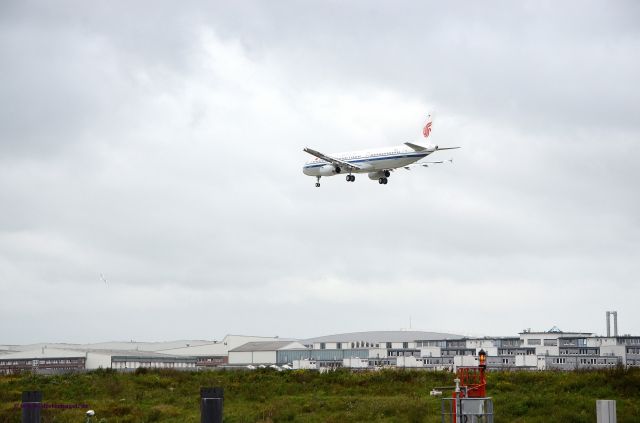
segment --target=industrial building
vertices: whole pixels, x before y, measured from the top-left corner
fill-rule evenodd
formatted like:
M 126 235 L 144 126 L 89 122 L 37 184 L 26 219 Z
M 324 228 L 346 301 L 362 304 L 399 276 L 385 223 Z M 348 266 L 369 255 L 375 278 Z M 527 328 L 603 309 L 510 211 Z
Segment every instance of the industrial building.
M 267 365 L 280 363 L 286 364 L 292 360 L 282 359 L 280 353 L 288 351 L 306 351 L 306 347 L 302 344 L 296 341 L 272 341 L 270 342 L 249 342 L 239 347 L 230 350 L 228 358 L 229 365 Z
M 277 337 L 246 336 L 240 335 L 226 335 L 221 342 L 200 343 L 197 345 L 189 345 L 173 348 L 157 350 L 162 353 L 179 356 L 192 357 L 196 357 L 196 366 L 199 368 L 213 368 L 223 366 L 229 364 L 229 352 L 234 349 L 250 342 L 275 342 L 281 339 Z
M 475 365 L 478 352 L 482 349 L 488 353 L 487 362 L 488 369 L 517 370 L 567 370 L 609 368 L 619 366 L 640 366 L 640 337 L 627 335 L 617 336 L 617 326 L 613 336 L 599 336 L 586 332 L 565 332 L 555 327 L 547 331 L 524 330 L 515 337 L 464 337 L 459 335 L 413 331 L 385 331 L 364 332 L 330 335 L 301 341 L 302 346 L 289 345 L 285 348 L 276 348 L 268 343 L 252 342 L 230 351 L 229 367 L 240 367 L 258 363 L 251 354 L 258 354 L 261 358 L 259 364 L 283 366 L 288 364 L 297 369 L 315 369 L 322 370 L 343 367 L 358 369 L 373 369 L 385 367 L 418 368 L 430 370 L 454 370 L 459 366 Z M 265 350 L 271 351 L 268 357 L 261 353 Z
M 0 374 L 14 374 L 28 371 L 41 374 L 56 374 L 109 368 L 122 371 L 133 371 L 139 368 L 167 368 L 181 370 L 196 370 L 197 361 L 195 357 L 183 357 L 145 351 L 107 350 L 93 349 L 89 350 L 75 349 L 60 349 L 43 347 L 39 350 L 31 350 L 9 353 L 0 355 Z
M 0 374 L 9 374 L 27 371 L 49 374 L 107 368 L 122 371 L 130 371 L 140 368 L 165 368 L 181 370 L 202 370 L 214 368 L 250 369 L 261 366 L 273 366 L 282 368 L 329 370 L 341 367 L 356 369 L 376 369 L 390 367 L 453 371 L 460 366 L 476 365 L 478 352 L 483 349 L 487 354 L 487 369 L 492 370 L 569 370 L 640 366 L 640 336 L 618 335 L 617 312 L 607 312 L 607 336 L 600 336 L 586 332 L 566 332 L 555 327 L 547 331 L 522 330 L 517 336 L 499 337 L 468 337 L 446 333 L 415 331 L 380 331 L 345 333 L 301 340 L 254 336 L 228 335 L 221 341 L 179 341 L 152 343 L 124 342 L 79 345 L 69 344 L 0 345 Z M 613 334 L 610 325 L 613 316 Z
M 40 350 L 30 351 L 8 352 L 4 354 L 0 355 L 0 374 L 13 374 L 28 371 L 44 374 L 52 374 L 81 371 L 86 368 L 86 354 L 78 351 L 42 347 Z
M 120 371 L 132 371 L 138 368 L 161 368 L 181 370 L 196 370 L 228 365 L 229 350 L 252 341 L 264 342 L 277 340 L 280 338 L 236 335 L 228 335 L 221 341 L 205 341 L 199 340 L 156 342 L 108 342 L 92 344 L 52 344 L 6 345 L 0 346 L 0 374 L 11 374 L 28 371 L 44 374 L 49 374 L 111 368 Z

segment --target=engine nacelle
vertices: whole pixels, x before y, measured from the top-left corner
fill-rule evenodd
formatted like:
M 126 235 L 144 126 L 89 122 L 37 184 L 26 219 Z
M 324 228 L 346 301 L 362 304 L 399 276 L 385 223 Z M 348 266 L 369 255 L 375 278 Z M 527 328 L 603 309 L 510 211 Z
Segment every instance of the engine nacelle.
M 320 176 L 330 176 L 341 173 L 341 171 L 340 167 L 329 164 L 328 164 L 319 168 L 318 172 Z
M 390 175 L 390 171 L 386 170 L 382 171 L 380 171 L 372 172 L 368 173 L 368 175 L 369 179 L 373 180 L 377 180 L 381 178 L 389 177 Z

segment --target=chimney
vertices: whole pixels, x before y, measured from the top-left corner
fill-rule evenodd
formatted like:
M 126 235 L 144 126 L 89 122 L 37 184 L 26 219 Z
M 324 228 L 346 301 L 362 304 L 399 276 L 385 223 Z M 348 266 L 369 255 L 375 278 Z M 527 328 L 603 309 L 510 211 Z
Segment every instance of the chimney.
M 610 325 L 611 315 L 613 315 L 614 327 L 614 332 L 613 336 L 616 337 L 618 336 L 617 317 L 617 311 L 607 311 L 606 313 L 606 317 L 607 337 L 611 337 L 611 329 Z

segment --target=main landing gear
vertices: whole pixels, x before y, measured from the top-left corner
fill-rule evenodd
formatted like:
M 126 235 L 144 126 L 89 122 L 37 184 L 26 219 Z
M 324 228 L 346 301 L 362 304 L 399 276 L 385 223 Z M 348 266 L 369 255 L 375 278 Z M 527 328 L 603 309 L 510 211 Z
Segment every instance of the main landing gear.
M 389 178 L 391 174 L 389 170 L 384 170 L 382 174 L 385 175 L 382 177 L 378 179 L 380 185 L 385 184 L 385 186 L 388 182 L 388 176 Z
M 349 182 L 354 182 L 355 180 L 355 175 L 351 175 L 351 174 L 346 176 L 346 181 Z
M 315 185 L 316 187 L 320 187 L 320 181 L 319 183 L 320 179 L 320 176 L 317 176 L 317 181 Z

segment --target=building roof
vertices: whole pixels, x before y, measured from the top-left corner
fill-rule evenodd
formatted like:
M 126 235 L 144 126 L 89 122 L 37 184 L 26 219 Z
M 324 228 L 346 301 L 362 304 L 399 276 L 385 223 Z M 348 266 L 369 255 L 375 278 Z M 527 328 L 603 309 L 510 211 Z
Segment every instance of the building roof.
M 0 349 L 11 349 L 15 351 L 32 351 L 42 348 L 71 349 L 81 350 L 85 351 L 98 350 L 156 351 L 173 348 L 209 344 L 213 341 L 193 340 L 177 340 L 175 341 L 149 342 L 123 341 L 106 342 L 82 344 L 64 343 L 40 343 L 21 345 L 1 345 Z
M 179 358 L 183 359 L 189 357 L 150 351 L 129 350 L 111 349 L 101 349 L 99 350 L 91 350 L 87 351 L 88 354 L 92 354 L 105 355 L 113 357 L 124 357 L 147 358 Z
M 117 342 L 105 342 L 81 345 L 82 349 L 95 350 L 99 349 L 103 350 L 152 351 L 156 351 L 175 348 L 208 344 L 213 341 L 197 340 L 177 340 L 175 341 L 143 342 L 131 341 Z
M 422 331 L 378 331 L 356 332 L 331 335 L 322 336 L 314 338 L 310 338 L 303 341 L 305 343 L 328 342 L 366 342 L 373 343 L 396 342 L 411 342 L 419 340 L 433 340 L 456 339 L 462 339 L 464 336 L 453 334 Z
M 228 355 L 228 351 L 245 344 L 249 342 L 289 341 L 290 342 L 295 341 L 287 338 L 282 339 L 277 337 L 250 336 L 240 335 L 227 335 L 221 342 L 217 342 L 200 345 L 162 350 L 157 351 L 164 353 L 177 355 L 194 356 L 224 356 Z
M 166 354 L 148 351 L 109 349 L 96 349 L 92 350 L 76 349 L 66 349 L 44 348 L 43 348 L 0 355 L 0 360 L 40 359 L 53 358 L 84 358 L 89 354 L 107 355 L 113 358 L 135 358 L 146 359 L 150 358 L 169 359 L 176 359 L 183 360 L 192 358 L 195 359 L 195 357 L 189 357 Z
M 243 345 L 233 349 L 229 352 L 240 352 L 263 351 L 275 351 L 285 349 L 305 349 L 304 345 L 303 345 L 296 341 L 272 341 L 270 342 L 249 342 Z
M 585 332 L 571 332 L 556 330 L 558 331 L 536 331 L 526 330 L 519 333 L 520 336 L 525 335 L 548 335 L 564 337 L 589 337 L 593 336 L 593 333 Z
M 51 348 L 46 348 L 42 348 L 33 350 L 16 352 L 2 355 L 0 356 L 0 360 L 6 360 L 35 359 L 58 358 L 82 358 L 86 357 L 85 351 L 67 350 Z

